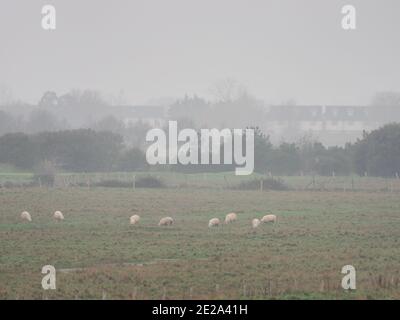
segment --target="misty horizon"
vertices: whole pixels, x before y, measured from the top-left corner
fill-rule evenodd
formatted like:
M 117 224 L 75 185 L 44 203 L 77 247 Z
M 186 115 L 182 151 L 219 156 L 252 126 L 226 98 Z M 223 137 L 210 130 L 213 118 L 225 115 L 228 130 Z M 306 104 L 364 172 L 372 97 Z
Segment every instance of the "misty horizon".
M 40 27 L 41 9 L 46 1 L 20 1 L 3 1 L 0 5 L 0 36 L 3 42 L 0 57 L 0 84 L 11 92 L 13 97 L 29 103 L 36 103 L 44 92 L 50 90 L 61 94 L 76 88 L 87 88 L 99 91 L 108 96 L 119 96 L 128 104 L 139 105 L 173 101 L 185 95 L 196 94 L 212 100 L 214 85 L 226 78 L 234 79 L 245 87 L 249 93 L 269 104 L 284 104 L 291 100 L 298 104 L 355 105 L 368 105 L 376 91 L 400 91 L 400 66 L 397 62 L 400 48 L 396 35 L 400 22 L 396 14 L 400 6 L 397 1 L 387 1 L 384 5 L 375 0 L 351 2 L 357 9 L 357 29 L 349 32 L 341 29 L 341 7 L 347 2 L 337 0 L 324 3 L 315 0 L 293 1 L 254 1 L 250 5 L 244 1 L 197 2 L 176 0 L 163 3 L 144 1 L 116 1 L 111 4 L 106 1 L 50 1 L 57 9 L 57 29 L 46 33 Z

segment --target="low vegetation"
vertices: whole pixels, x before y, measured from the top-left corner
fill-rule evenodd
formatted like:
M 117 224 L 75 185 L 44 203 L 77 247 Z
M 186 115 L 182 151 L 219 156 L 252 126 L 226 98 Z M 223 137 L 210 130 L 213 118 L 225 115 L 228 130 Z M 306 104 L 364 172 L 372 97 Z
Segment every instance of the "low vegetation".
M 263 179 L 256 179 L 248 181 L 241 182 L 239 185 L 233 187 L 234 189 L 243 190 L 259 190 L 264 191 L 273 190 L 280 191 L 285 190 L 289 190 L 289 188 L 282 179 L 278 178 L 265 178 Z

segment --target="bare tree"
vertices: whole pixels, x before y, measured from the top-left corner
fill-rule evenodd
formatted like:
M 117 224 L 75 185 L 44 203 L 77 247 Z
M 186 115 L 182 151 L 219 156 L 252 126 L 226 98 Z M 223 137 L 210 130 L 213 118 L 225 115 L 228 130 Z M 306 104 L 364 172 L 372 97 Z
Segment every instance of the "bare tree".
M 238 99 L 242 96 L 247 94 L 247 91 L 244 86 L 238 83 L 235 79 L 231 78 L 227 78 L 225 79 L 220 81 L 216 83 L 214 87 L 211 89 L 211 93 L 214 97 L 216 101 L 221 102 L 230 102 Z

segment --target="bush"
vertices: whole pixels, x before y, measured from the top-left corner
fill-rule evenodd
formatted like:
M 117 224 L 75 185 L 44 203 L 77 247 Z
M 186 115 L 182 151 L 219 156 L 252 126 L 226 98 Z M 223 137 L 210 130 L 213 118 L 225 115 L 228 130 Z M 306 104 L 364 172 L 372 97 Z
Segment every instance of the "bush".
M 234 187 L 234 189 L 243 190 L 260 190 L 261 182 L 262 180 L 263 182 L 263 189 L 264 191 L 269 190 L 275 190 L 280 191 L 289 190 L 289 188 L 284 182 L 282 179 L 271 178 L 268 178 L 264 179 L 256 179 L 254 180 L 241 182 L 238 186 Z
M 130 182 L 115 180 L 104 180 L 93 184 L 97 187 L 114 188 L 133 188 L 133 184 L 134 183 Z
M 165 184 L 159 179 L 155 177 L 149 176 L 145 176 L 147 177 L 142 177 L 137 179 L 135 183 L 135 187 L 138 188 L 164 188 Z M 116 188 L 133 188 L 133 182 L 124 181 L 116 180 L 104 180 L 94 184 L 95 187 Z
M 136 180 L 136 187 L 141 188 L 164 188 L 165 186 L 164 182 L 162 181 L 158 178 L 151 176 L 147 176 L 145 177 L 141 177 Z
M 37 185 L 34 181 L 24 182 L 19 182 L 5 181 L 7 182 L 0 183 L 0 189 L 2 188 L 6 189 L 21 188 L 31 188 L 37 186 Z
M 1 184 L 0 183 L 0 187 L 7 189 L 14 188 L 18 186 L 17 184 L 10 181 L 7 181 L 5 182 Z

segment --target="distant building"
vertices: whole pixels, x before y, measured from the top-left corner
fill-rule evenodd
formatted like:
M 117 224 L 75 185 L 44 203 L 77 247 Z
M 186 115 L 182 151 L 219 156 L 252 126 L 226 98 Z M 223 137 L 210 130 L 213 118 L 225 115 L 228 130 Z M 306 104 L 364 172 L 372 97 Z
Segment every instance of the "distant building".
M 282 137 L 286 139 L 292 140 L 308 134 L 316 138 L 327 145 L 343 145 L 347 142 L 353 142 L 358 138 L 362 137 L 363 131 L 370 131 L 378 128 L 386 123 L 400 121 L 400 107 L 396 106 L 392 107 L 365 106 L 305 105 L 281 105 L 277 106 L 271 106 L 267 112 L 265 129 L 266 133 L 270 135 L 272 140 Z
M 121 119 L 126 125 L 130 125 L 140 121 L 148 124 L 153 127 L 162 127 L 166 122 L 166 108 L 161 106 L 113 106 L 109 108 L 112 110 L 112 115 L 116 117 Z

